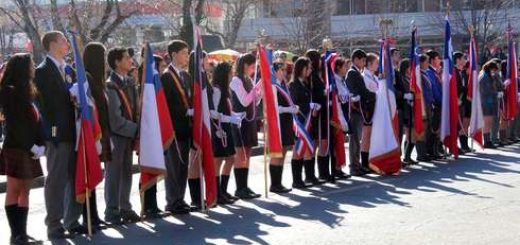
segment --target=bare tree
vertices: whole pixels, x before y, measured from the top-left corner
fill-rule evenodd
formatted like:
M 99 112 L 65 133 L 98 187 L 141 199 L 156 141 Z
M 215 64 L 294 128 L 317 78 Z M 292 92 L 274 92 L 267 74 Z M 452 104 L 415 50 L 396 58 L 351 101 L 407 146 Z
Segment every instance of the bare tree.
M 226 47 L 231 48 L 235 47 L 238 35 L 238 32 L 241 26 L 243 20 L 246 16 L 247 12 L 257 4 L 257 0 L 222 0 L 223 10 L 224 8 L 225 13 L 224 28 L 223 32 L 220 31 L 208 21 L 204 23 L 204 27 L 209 33 L 220 36 L 224 41 Z
M 52 23 L 52 28 L 64 32 L 68 28 L 75 29 L 79 34 L 84 42 L 95 41 L 106 42 L 111 34 L 128 18 L 139 11 L 136 9 L 121 9 L 121 5 L 119 0 L 86 0 L 76 4 L 76 0 L 69 0 L 68 6 L 58 5 L 57 0 L 50 0 L 50 5 L 39 5 L 33 0 L 9 0 L 13 3 L 13 8 L 4 7 L 0 7 L 0 12 L 7 16 L 12 23 L 18 28 L 26 33 L 27 37 L 32 41 L 34 58 L 38 61 L 42 59 L 44 51 L 41 39 L 42 28 L 40 28 L 40 21 L 50 18 Z M 132 1 L 126 1 L 124 6 L 133 6 Z M 67 16 L 62 16 L 62 10 L 67 7 Z M 48 11 L 51 15 L 47 15 Z
M 489 45 L 499 43 L 503 39 L 508 20 L 508 11 L 514 4 L 513 0 L 469 0 L 465 1 L 454 1 L 450 8 L 450 19 L 453 27 L 452 31 L 455 46 L 466 48 L 469 38 L 469 33 L 468 31 L 471 26 L 474 30 L 474 35 L 479 45 L 481 56 L 485 54 L 485 50 Z M 439 13 L 432 17 L 439 23 L 438 27 L 441 31 L 444 27 L 444 13 Z
M 201 21 L 204 17 L 205 0 L 199 0 L 195 2 L 194 0 L 183 0 L 182 11 L 182 22 L 183 24 L 179 34 L 179 37 L 187 42 L 190 46 L 193 42 L 193 28 L 191 16 L 192 16 L 192 8 L 194 8 L 194 14 L 195 22 L 197 25 L 201 23 Z

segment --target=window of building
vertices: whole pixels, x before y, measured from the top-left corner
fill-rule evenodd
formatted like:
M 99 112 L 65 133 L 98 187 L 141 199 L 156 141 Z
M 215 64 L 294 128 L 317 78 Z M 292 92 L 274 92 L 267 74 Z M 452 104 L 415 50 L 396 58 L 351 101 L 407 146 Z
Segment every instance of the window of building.
M 382 1 L 378 0 L 366 0 L 366 13 L 369 14 L 375 14 L 382 13 L 386 12 L 385 9 L 386 4 L 382 3 Z
M 366 12 L 366 4 L 365 0 L 351 0 L 352 2 L 352 14 L 356 15 L 365 14 Z
M 437 12 L 441 10 L 441 0 L 423 0 L 424 11 L 427 12 Z
M 350 0 L 337 0 L 336 3 L 336 15 L 350 15 Z

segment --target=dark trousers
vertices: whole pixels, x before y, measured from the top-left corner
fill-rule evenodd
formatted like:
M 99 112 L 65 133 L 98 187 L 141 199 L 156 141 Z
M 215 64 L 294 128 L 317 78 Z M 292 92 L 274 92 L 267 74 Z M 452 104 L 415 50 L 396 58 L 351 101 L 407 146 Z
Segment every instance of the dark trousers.
M 350 121 L 351 131 L 349 137 L 349 159 L 350 165 L 349 163 L 350 172 L 357 171 L 361 168 L 360 156 L 361 152 L 361 144 L 360 146 L 363 124 L 363 119 L 361 113 L 351 113 Z
M 186 190 L 187 183 L 188 169 L 189 158 L 190 144 L 188 141 L 174 141 L 171 146 L 167 151 L 166 162 L 166 166 L 167 174 L 165 178 L 166 199 L 167 203 L 167 207 L 173 207 L 179 203 L 184 202 L 184 198 Z
M 75 178 L 76 154 L 74 150 L 74 144 L 71 142 L 61 142 L 56 144 L 48 142 L 46 155 L 47 159 L 47 166 L 48 174 L 45 181 L 44 192 L 47 215 L 45 221 L 49 233 L 56 231 L 62 228 L 73 228 L 79 224 L 78 220 L 82 213 L 82 205 L 75 200 Z M 63 219 L 63 226 L 60 220 Z

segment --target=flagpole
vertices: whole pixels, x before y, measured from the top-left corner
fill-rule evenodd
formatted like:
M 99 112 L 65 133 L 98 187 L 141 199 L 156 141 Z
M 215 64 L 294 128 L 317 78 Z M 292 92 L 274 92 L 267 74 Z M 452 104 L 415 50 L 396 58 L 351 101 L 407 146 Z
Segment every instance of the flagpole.
M 332 155 L 330 149 L 331 140 L 330 137 L 331 134 L 330 129 L 330 120 L 331 122 L 330 113 L 330 109 L 329 105 L 330 101 L 330 88 L 329 73 L 328 75 L 329 68 L 328 63 L 325 56 L 325 67 L 326 91 L 326 107 L 327 113 L 326 113 L 328 125 L 327 128 L 327 152 L 329 160 L 327 164 L 331 167 L 330 173 L 332 176 L 335 172 L 335 166 L 332 166 Z M 333 47 L 332 40 L 327 37 L 321 42 L 325 51 L 332 50 Z M 332 179 L 336 178 L 333 176 L 330 178 Z M 321 124 L 320 126 L 320 133 L 321 131 Z M 321 141 L 321 136 L 320 138 L 320 143 Z M 321 123 L 321 120 L 318 121 Z M 344 145 L 344 142 L 340 142 L 343 143 Z
M 85 198 L 87 213 L 87 220 L 88 238 L 92 237 L 92 228 L 91 215 L 90 198 L 88 182 L 87 166 L 86 153 L 86 149 L 84 136 L 85 136 L 83 127 L 81 127 L 81 135 L 80 135 L 83 147 L 81 147 L 82 149 L 82 156 L 83 160 L 85 185 L 86 187 L 85 194 Z
M 263 129 L 264 151 L 264 189 L 265 197 L 269 199 L 268 190 L 268 155 L 267 157 L 268 151 L 268 136 L 267 123 L 266 118 L 262 119 L 263 123 Z M 267 37 L 265 30 L 261 30 L 257 38 L 257 43 L 258 41 L 257 48 L 257 57 L 256 61 L 257 63 L 255 73 L 255 80 L 257 75 L 260 56 L 260 50 L 262 43 L 262 41 L 266 39 Z M 266 110 L 265 106 L 263 107 L 264 113 L 264 117 L 266 116 L 265 110 Z

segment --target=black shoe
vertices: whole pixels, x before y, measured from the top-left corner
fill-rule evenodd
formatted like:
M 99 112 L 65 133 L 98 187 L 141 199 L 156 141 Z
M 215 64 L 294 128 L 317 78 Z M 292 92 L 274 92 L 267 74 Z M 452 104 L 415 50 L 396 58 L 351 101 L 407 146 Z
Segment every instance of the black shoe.
M 120 225 L 122 224 L 122 220 L 121 215 L 117 214 L 110 214 L 105 216 L 105 222 L 111 225 Z
M 69 239 L 74 238 L 74 235 L 69 233 L 64 230 L 66 229 L 61 228 L 57 230 L 49 233 L 47 235 L 49 240 L 54 240 Z
M 497 148 L 496 145 L 492 144 L 494 143 L 489 142 L 485 142 L 484 147 L 485 148 L 491 149 L 495 149 Z
M 271 192 L 280 194 L 287 193 L 291 191 L 291 189 L 287 188 L 282 185 L 278 185 L 280 186 L 271 186 L 269 190 Z
M 347 179 L 351 178 L 351 175 L 347 174 L 341 170 L 335 170 L 334 175 L 335 178 L 338 179 Z
M 232 201 L 233 203 L 237 201 L 238 199 L 239 201 L 239 198 L 230 194 L 226 192 L 224 192 L 223 195 L 228 199 Z
M 151 210 L 146 210 L 144 213 L 144 217 L 148 219 L 155 219 L 162 218 L 161 210 L 157 209 L 149 209 Z
M 190 206 L 183 202 L 182 202 L 178 204 L 170 207 L 171 206 L 167 206 L 165 209 L 166 211 L 171 213 L 173 215 L 178 215 L 189 214 L 191 209 Z
M 416 165 L 420 162 L 415 161 L 410 158 L 408 159 L 404 159 L 403 162 L 405 165 Z
M 72 228 L 68 229 L 69 234 L 80 235 L 88 234 L 88 229 L 87 227 L 82 225 L 79 225 Z
M 317 179 L 319 178 L 313 177 L 312 179 L 312 177 L 309 179 L 305 178 L 305 182 L 312 185 L 313 186 L 317 185 L 321 185 L 325 183 L 325 181 L 323 180 Z
M 217 197 L 217 204 L 221 205 L 225 205 L 232 204 L 236 201 L 233 200 L 228 198 L 226 195 L 222 194 Z
M 251 199 L 257 198 L 261 196 L 260 194 L 257 194 L 253 192 L 248 188 L 242 188 L 244 189 L 240 189 L 235 192 L 235 196 L 239 198 L 240 199 L 246 200 Z
M 299 182 L 293 182 L 292 187 L 296 189 L 305 189 L 311 186 L 309 184 L 308 186 L 305 182 L 301 181 L 297 181 Z
M 368 173 L 367 172 L 360 170 L 352 170 L 350 174 L 351 176 L 362 177 L 360 176 L 364 176 Z
M 141 219 L 141 218 L 135 211 L 131 210 L 123 210 L 125 211 L 121 211 L 121 216 L 123 223 L 135 223 L 140 221 Z
M 430 162 L 433 160 L 428 156 L 420 156 L 415 159 L 419 162 Z

